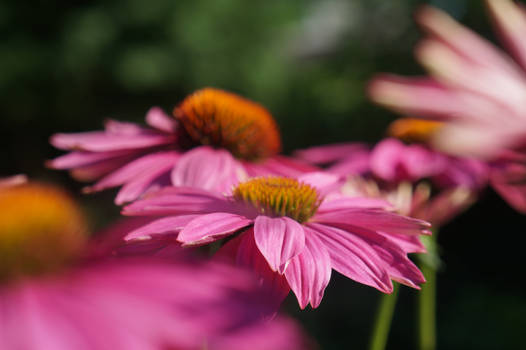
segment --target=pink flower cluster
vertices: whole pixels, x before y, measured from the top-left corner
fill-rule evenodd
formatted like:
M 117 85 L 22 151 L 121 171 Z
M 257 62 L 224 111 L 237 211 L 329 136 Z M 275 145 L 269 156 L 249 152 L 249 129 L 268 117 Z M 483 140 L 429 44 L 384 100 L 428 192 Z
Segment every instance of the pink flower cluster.
M 82 215 L 66 194 L 49 186 L 35 184 L 21 176 L 0 180 L 0 253 L 4 259 L 0 271 L 0 349 L 8 349 L 249 349 L 308 349 L 313 345 L 291 319 L 276 315 L 280 303 L 292 290 L 301 309 L 320 306 L 333 271 L 385 293 L 393 292 L 393 281 L 418 289 L 426 279 L 407 254 L 426 252 L 419 237 L 431 234 L 431 225 L 441 225 L 472 203 L 488 182 L 517 209 L 526 213 L 526 47 L 522 39 L 526 33 L 526 11 L 511 1 L 486 1 L 513 60 L 439 10 L 426 7 L 416 17 L 428 36 L 417 49 L 417 58 L 432 73 L 430 78 L 377 77 L 370 85 L 371 99 L 395 110 L 439 121 L 430 128 L 408 124 L 424 137 L 418 140 L 388 137 L 372 147 L 358 143 L 318 146 L 296 152 L 294 157 L 280 155 L 282 140 L 277 124 L 265 107 L 229 92 L 211 88 L 196 91 L 177 104 L 171 116 L 155 106 L 146 113 L 146 125 L 108 120 L 103 131 L 52 135 L 51 145 L 69 152 L 46 163 L 51 168 L 69 170 L 76 179 L 94 183 L 84 189 L 89 193 L 120 186 L 115 201 L 127 218 L 91 239 Z M 189 252 L 213 243 L 214 255 L 209 259 Z

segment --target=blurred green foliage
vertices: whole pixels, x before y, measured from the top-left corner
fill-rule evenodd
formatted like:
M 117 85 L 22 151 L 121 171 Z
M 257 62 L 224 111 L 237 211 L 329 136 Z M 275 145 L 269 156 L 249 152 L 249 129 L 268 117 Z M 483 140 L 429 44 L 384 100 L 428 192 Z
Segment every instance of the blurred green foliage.
M 411 15 L 423 0 L 269 0 L 265 1 L 219 0 L 172 1 L 168 0 L 129 0 L 68 1 L 0 1 L 0 103 L 1 175 L 25 173 L 32 178 L 58 182 L 78 194 L 81 186 L 62 173 L 46 170 L 42 161 L 61 154 L 46 142 L 51 133 L 99 129 L 107 117 L 141 122 L 148 108 L 156 104 L 170 111 L 186 94 L 204 86 L 213 86 L 237 92 L 268 107 L 280 124 L 286 151 L 329 142 L 378 140 L 394 114 L 370 104 L 365 97 L 366 82 L 378 71 L 417 75 L 422 72 L 413 59 L 412 48 L 420 36 Z M 526 307 L 520 280 L 524 267 L 521 257 L 525 239 L 522 234 L 511 249 L 505 240 L 495 242 L 490 238 L 501 229 L 500 222 L 488 223 L 480 218 L 501 217 L 501 221 L 525 226 L 525 219 L 512 211 L 491 193 L 486 201 L 479 202 L 464 218 L 440 231 L 446 268 L 439 278 L 439 348 L 485 349 L 510 348 L 526 326 L 520 314 Z M 365 349 L 378 292 L 336 275 L 328 289 L 320 309 L 299 312 L 293 298 L 287 305 L 321 344 L 323 349 Z M 414 291 L 403 288 L 388 348 L 411 349 L 414 345 Z M 432 0 L 433 4 L 444 8 L 483 35 L 493 38 L 480 0 Z M 80 198 L 93 219 L 95 227 L 118 216 L 118 209 L 111 204 L 114 191 Z

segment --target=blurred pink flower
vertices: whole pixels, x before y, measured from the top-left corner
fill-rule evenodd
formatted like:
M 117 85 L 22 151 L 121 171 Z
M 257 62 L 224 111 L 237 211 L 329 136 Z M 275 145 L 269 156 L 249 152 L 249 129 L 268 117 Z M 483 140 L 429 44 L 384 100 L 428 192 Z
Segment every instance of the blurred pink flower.
M 458 23 L 442 11 L 426 6 L 416 16 L 418 22 L 428 36 L 416 49 L 416 58 L 430 71 L 431 77 L 409 78 L 391 75 L 378 76 L 370 84 L 369 92 L 372 99 L 378 103 L 403 113 L 439 120 L 445 122 L 433 135 L 432 144 L 439 149 L 453 154 L 466 155 L 494 161 L 491 165 L 490 180 L 494 189 L 512 206 L 519 211 L 526 213 L 526 177 L 517 180 L 517 175 L 526 173 L 525 151 L 526 147 L 526 46 L 524 39 L 526 32 L 526 11 L 522 5 L 509 0 L 485 0 L 498 33 L 509 54 L 499 50 L 492 44 Z
M 363 144 L 352 143 L 335 145 L 318 146 L 296 152 L 298 157 L 318 165 L 323 164 L 328 166 L 327 171 L 346 178 L 347 182 L 341 191 L 352 196 L 367 196 L 387 199 L 401 214 L 423 219 L 439 226 L 470 205 L 479 191 L 488 183 L 488 166 L 483 162 L 469 158 L 454 157 L 434 150 L 423 144 L 406 144 L 394 138 L 388 138 L 381 141 L 371 149 Z M 431 185 L 435 194 L 431 196 Z M 414 237 L 413 242 L 418 243 Z
M 146 116 L 147 128 L 131 123 L 119 122 L 112 120 L 106 122 L 105 131 L 53 135 L 50 141 L 54 146 L 71 152 L 48 162 L 48 166 L 57 169 L 69 169 L 76 179 L 84 181 L 99 180 L 85 191 L 98 191 L 108 188 L 122 186 L 115 200 L 118 205 L 137 199 L 144 193 L 168 186 L 189 186 L 220 191 L 229 191 L 234 184 L 251 176 L 274 175 L 296 176 L 314 168 L 301 162 L 277 154 L 281 147 L 280 135 L 272 116 L 260 105 L 224 91 L 208 88 L 197 91 L 186 98 L 174 111 L 175 118 L 168 117 L 159 107 L 150 108 Z
M 386 138 L 378 143 L 371 149 L 367 145 L 359 143 L 349 143 L 345 144 L 317 146 L 295 152 L 299 158 L 316 165 L 327 165 L 327 171 L 341 176 L 358 175 L 372 176 L 378 181 L 388 183 L 415 182 L 428 178 L 439 188 L 461 186 L 473 189 L 480 189 L 486 185 L 488 167 L 484 162 L 469 158 L 455 157 L 436 151 L 425 145 L 416 143 L 406 144 L 395 138 Z
M 296 350 L 305 349 L 299 331 L 291 321 L 279 317 L 270 322 L 263 322 L 262 317 L 272 309 L 255 284 L 249 283 L 250 279 L 240 271 L 217 264 L 193 264 L 181 262 L 170 264 L 145 260 L 122 259 L 109 262 L 90 263 L 55 275 L 24 279 L 12 284 L 0 286 L 0 300 L 3 306 L 0 315 L 2 335 L 0 345 L 1 349 L 141 349 L 201 349 L 206 344 L 208 349 L 271 349 Z
M 374 101 L 402 112 L 424 117 L 436 118 L 447 123 L 434 134 L 434 143 L 441 149 L 452 153 L 488 158 L 499 156 L 502 151 L 522 146 L 526 144 L 526 45 L 523 39 L 526 32 L 526 13 L 522 7 L 509 0 L 490 0 L 486 2 L 499 32 L 515 61 L 475 33 L 459 24 L 442 11 L 429 7 L 424 7 L 416 16 L 418 22 L 429 37 L 421 42 L 416 51 L 417 59 L 430 71 L 432 78 L 408 78 L 393 76 L 381 76 L 373 80 L 370 86 L 370 95 Z
M 271 286 L 274 297 L 281 302 L 291 288 L 295 294 L 302 309 L 310 303 L 314 308 L 319 305 L 333 269 L 356 281 L 376 288 L 387 293 L 392 291 L 391 278 L 415 288 L 425 280 L 417 267 L 408 259 L 406 252 L 391 235 L 417 236 L 430 233 L 426 222 L 402 216 L 386 210 L 387 202 L 369 198 L 346 198 L 340 197 L 325 201 L 320 195 L 334 177 L 322 174 L 308 174 L 296 179 L 277 177 L 256 178 L 240 184 L 227 196 L 192 188 L 166 188 L 126 206 L 123 211 L 124 215 L 147 216 L 163 216 L 127 234 L 127 240 L 174 235 L 185 246 L 202 245 L 239 233 L 221 248 L 217 255 L 231 258 L 238 264 L 251 267 L 258 273 L 263 284 Z
M 91 251 L 83 235 L 85 229 L 82 217 L 73 202 L 61 191 L 52 187 L 31 183 L 0 190 L 0 251 L 2 258 L 0 269 L 0 349 L 48 349 L 59 350 L 82 349 L 160 349 L 200 350 L 204 348 L 222 350 L 266 349 L 299 350 L 308 347 L 297 326 L 289 320 L 278 317 L 269 322 L 275 312 L 274 303 L 248 274 L 233 267 L 215 262 L 203 262 L 177 254 L 171 254 L 171 259 L 121 258 L 92 258 L 83 257 L 85 251 Z

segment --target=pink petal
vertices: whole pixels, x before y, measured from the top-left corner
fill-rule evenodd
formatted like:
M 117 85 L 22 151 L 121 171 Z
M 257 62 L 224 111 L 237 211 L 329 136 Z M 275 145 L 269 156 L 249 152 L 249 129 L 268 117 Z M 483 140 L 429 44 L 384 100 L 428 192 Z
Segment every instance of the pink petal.
M 493 188 L 507 203 L 520 213 L 526 213 L 526 184 L 524 179 L 526 179 L 526 165 L 518 163 L 506 163 L 492 167 L 490 175 L 490 183 Z
M 123 236 L 125 240 L 141 239 L 148 238 L 154 235 L 160 235 L 177 233 L 181 230 L 190 222 L 194 219 L 198 217 L 198 215 L 180 215 L 178 216 L 169 216 L 154 220 L 144 225 L 134 229 Z
M 180 232 L 177 239 L 186 246 L 204 244 L 211 242 L 219 238 L 233 233 L 252 224 L 252 220 L 251 220 L 239 215 L 228 213 L 213 213 L 199 216 L 187 224 Z
M 498 1 L 486 1 L 499 34 L 518 62 L 526 71 L 526 46 L 524 43 L 524 33 L 526 33 L 526 13 L 523 7 L 509 0 L 502 0 Z
M 258 216 L 255 220 L 254 231 L 255 241 L 258 248 L 267 261 L 272 270 L 283 274 L 290 260 L 302 252 L 305 245 L 305 234 L 301 225 L 297 222 L 287 217 L 281 217 L 273 218 L 265 216 Z
M 250 228 L 245 232 L 234 238 L 221 247 L 214 257 L 223 260 L 234 262 L 240 266 L 247 267 L 255 271 L 259 278 L 259 282 L 263 287 L 269 291 L 271 299 L 275 300 L 277 308 L 290 292 L 290 288 L 286 279 L 284 276 L 271 270 L 267 261 L 263 256 L 256 245 L 253 228 Z
M 302 310 L 310 303 L 313 309 L 318 307 L 323 297 L 324 291 L 329 282 L 331 274 L 331 259 L 324 245 L 318 237 L 310 232 L 309 228 L 305 228 L 306 232 L 305 239 L 305 246 L 301 253 L 290 261 L 290 265 L 285 272 L 285 276 L 291 288 L 296 296 Z
M 157 187 L 156 181 L 163 177 L 163 175 L 167 175 L 173 166 L 173 164 L 167 163 L 165 164 L 158 164 L 149 168 L 141 173 L 138 173 L 134 179 L 126 183 L 119 191 L 115 199 L 115 204 L 120 205 L 135 200 L 148 191 L 153 187 Z
M 131 155 L 116 158 L 87 165 L 76 167 L 71 169 L 70 173 L 72 177 L 79 181 L 92 181 L 100 178 L 110 173 L 114 170 L 125 164 L 131 160 L 135 156 Z M 90 187 L 88 187 L 83 189 L 86 193 L 91 191 Z
M 361 175 L 370 172 L 370 150 L 366 149 L 362 150 L 358 150 L 350 154 L 343 160 L 329 167 L 326 171 L 342 176 L 357 175 Z
M 28 180 L 26 175 L 20 174 L 16 175 L 15 175 L 7 177 L 0 177 L 0 189 L 14 186 L 27 183 Z
M 382 209 L 392 209 L 392 204 L 385 200 L 381 199 L 366 197 L 341 197 L 323 201 L 319 207 L 316 213 L 333 212 L 340 210 L 347 210 L 353 208 L 359 208 Z
M 348 226 L 343 228 L 356 237 L 358 236 L 366 242 L 376 251 L 378 256 L 383 263 L 383 268 L 385 268 L 391 278 L 408 286 L 419 289 L 418 285 L 425 282 L 424 277 L 417 267 L 411 261 L 407 256 L 406 252 L 392 240 L 388 238 L 389 236 L 365 228 Z
M 148 173 L 152 172 L 152 168 L 171 168 L 180 155 L 174 151 L 168 151 L 166 152 L 161 152 L 145 155 L 130 162 L 124 166 L 105 177 L 92 186 L 93 190 L 100 190 L 121 185 L 129 181 L 134 179 L 142 174 Z
M 296 159 L 284 156 L 277 155 L 258 162 L 243 162 L 244 167 L 249 177 L 273 175 L 291 177 L 297 177 L 304 173 L 318 171 L 320 170 L 316 167 L 308 164 L 301 160 Z
M 228 201 L 222 195 L 196 188 L 178 188 L 168 187 L 151 194 L 145 199 L 138 200 L 123 208 L 123 215 L 169 215 L 182 214 L 207 213 L 221 211 L 229 212 L 237 209 L 233 203 Z
M 100 152 L 101 153 L 88 152 L 74 151 L 46 162 L 46 166 L 56 169 L 69 169 L 101 162 L 106 161 L 111 162 L 116 158 L 134 154 L 126 149 L 125 151 Z
M 444 116 L 458 115 L 458 112 L 465 110 L 465 104 L 457 95 L 442 84 L 432 79 L 419 77 L 417 78 L 409 78 L 388 74 L 382 74 L 374 78 L 370 83 L 368 89 L 369 97 L 375 102 L 390 108 L 392 108 L 401 113 L 407 113 L 424 117 L 432 117 L 438 119 L 444 119 Z
M 503 59 L 496 65 L 479 65 L 456 52 L 445 43 L 439 40 L 428 39 L 421 42 L 416 51 L 417 56 L 419 60 L 437 79 L 450 86 L 461 89 L 471 93 L 480 95 L 494 103 L 502 103 L 513 111 L 516 107 L 521 106 L 522 98 L 520 92 L 526 88 L 526 82 L 521 71 L 510 61 L 506 62 L 507 57 L 503 55 Z
M 414 181 L 435 175 L 443 171 L 446 165 L 446 159 L 444 155 L 419 145 L 404 145 L 400 140 L 389 138 L 382 141 L 375 146 L 371 153 L 370 164 L 372 173 L 385 181 L 392 182 L 398 182 L 404 180 Z
M 351 279 L 363 284 L 368 285 L 386 293 L 390 293 L 392 289 L 390 278 L 386 270 L 385 265 L 369 242 L 364 239 L 344 230 L 320 224 L 310 223 L 306 225 L 312 230 L 308 233 L 311 233 L 320 239 L 330 255 L 332 268 Z
M 510 73 L 514 72 L 511 68 L 509 59 L 498 50 L 495 46 L 472 31 L 458 23 L 446 13 L 429 6 L 424 6 L 415 17 L 419 24 L 435 38 L 447 44 L 454 51 L 463 56 L 474 64 L 479 65 L 497 67 Z M 505 0 L 503 1 L 500 0 L 492 2 L 501 3 L 505 3 L 509 1 Z M 488 2 L 492 8 L 491 1 Z M 510 12 L 508 15 L 514 15 Z M 509 20 L 507 15 L 506 20 Z M 500 7 L 506 7 L 506 5 Z
M 135 123 L 129 122 L 125 122 L 111 119 L 107 119 L 104 123 L 104 128 L 106 132 L 112 135 L 131 136 L 140 134 L 146 129 Z
M 150 126 L 161 131 L 168 133 L 174 133 L 177 125 L 177 123 L 175 119 L 167 115 L 161 108 L 157 107 L 153 107 L 149 109 L 146 115 L 146 123 Z
M 336 162 L 345 159 L 351 154 L 356 152 L 367 151 L 368 147 L 362 143 L 342 143 L 338 144 L 334 144 L 312 147 L 305 149 L 296 151 L 295 155 L 300 158 L 314 164 L 326 164 Z
M 417 236 L 411 236 L 400 234 L 387 234 L 380 232 L 377 233 L 381 235 L 394 242 L 398 246 L 406 253 L 425 253 L 428 251 Z
M 342 210 L 335 212 L 317 212 L 311 221 L 315 222 L 328 223 L 334 225 L 350 225 L 356 227 L 362 227 L 370 230 L 401 234 L 411 235 L 430 234 L 429 230 L 430 224 L 424 221 L 400 215 L 380 209 L 370 209 L 354 208 L 352 209 Z
M 125 150 L 130 150 L 169 144 L 175 141 L 172 135 L 167 135 L 144 129 L 140 134 L 134 135 L 115 135 L 101 131 L 77 133 L 65 134 L 56 134 L 51 137 L 50 141 L 56 148 L 71 150 L 79 150 L 97 152 Z
M 223 192 L 229 191 L 240 179 L 244 178 L 243 170 L 236 160 L 232 156 L 230 153 L 224 150 L 215 150 L 209 147 L 204 146 L 200 146 L 186 153 L 182 156 L 174 167 L 171 176 L 172 182 L 174 186 L 195 187 Z
M 331 193 L 339 190 L 343 184 L 343 180 L 341 176 L 332 174 L 325 172 L 318 171 L 318 172 L 305 173 L 297 178 L 298 182 L 302 182 L 314 187 L 321 196 L 325 196 Z

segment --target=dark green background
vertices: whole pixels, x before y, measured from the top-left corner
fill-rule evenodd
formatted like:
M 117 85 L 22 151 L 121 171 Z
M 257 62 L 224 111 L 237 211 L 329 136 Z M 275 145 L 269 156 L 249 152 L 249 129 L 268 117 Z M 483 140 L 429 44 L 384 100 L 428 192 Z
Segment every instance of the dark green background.
M 375 72 L 422 73 L 412 57 L 412 48 L 420 36 L 411 15 L 422 1 L 349 0 L 305 1 L 278 1 L 209 0 L 181 1 L 157 0 L 113 0 L 109 1 L 5 1 L 0 3 L 0 105 L 1 175 L 24 173 L 35 179 L 58 183 L 77 194 L 81 187 L 65 174 L 45 169 L 42 161 L 60 155 L 46 142 L 52 133 L 99 129 L 107 117 L 142 122 L 146 109 L 156 104 L 169 111 L 187 94 L 203 86 L 214 86 L 236 92 L 266 105 L 279 121 L 286 151 L 322 143 L 357 140 L 373 142 L 381 138 L 385 127 L 396 115 L 368 103 L 364 93 L 365 84 Z M 487 191 L 473 208 L 440 232 L 444 268 L 439 277 L 438 323 L 439 349 L 519 349 L 526 326 L 526 303 L 523 284 L 526 219 L 509 209 L 492 191 Z M 324 349 L 365 349 L 379 292 L 334 274 L 322 304 L 318 309 L 299 312 L 292 297 L 285 307 L 298 318 Z M 388 348 L 413 349 L 415 342 L 415 292 L 404 287 L 396 313 Z M 481 1 L 435 0 L 434 4 L 446 9 L 466 24 L 494 41 Z M 79 197 L 97 228 L 118 215 L 118 209 L 110 204 L 115 192 Z

